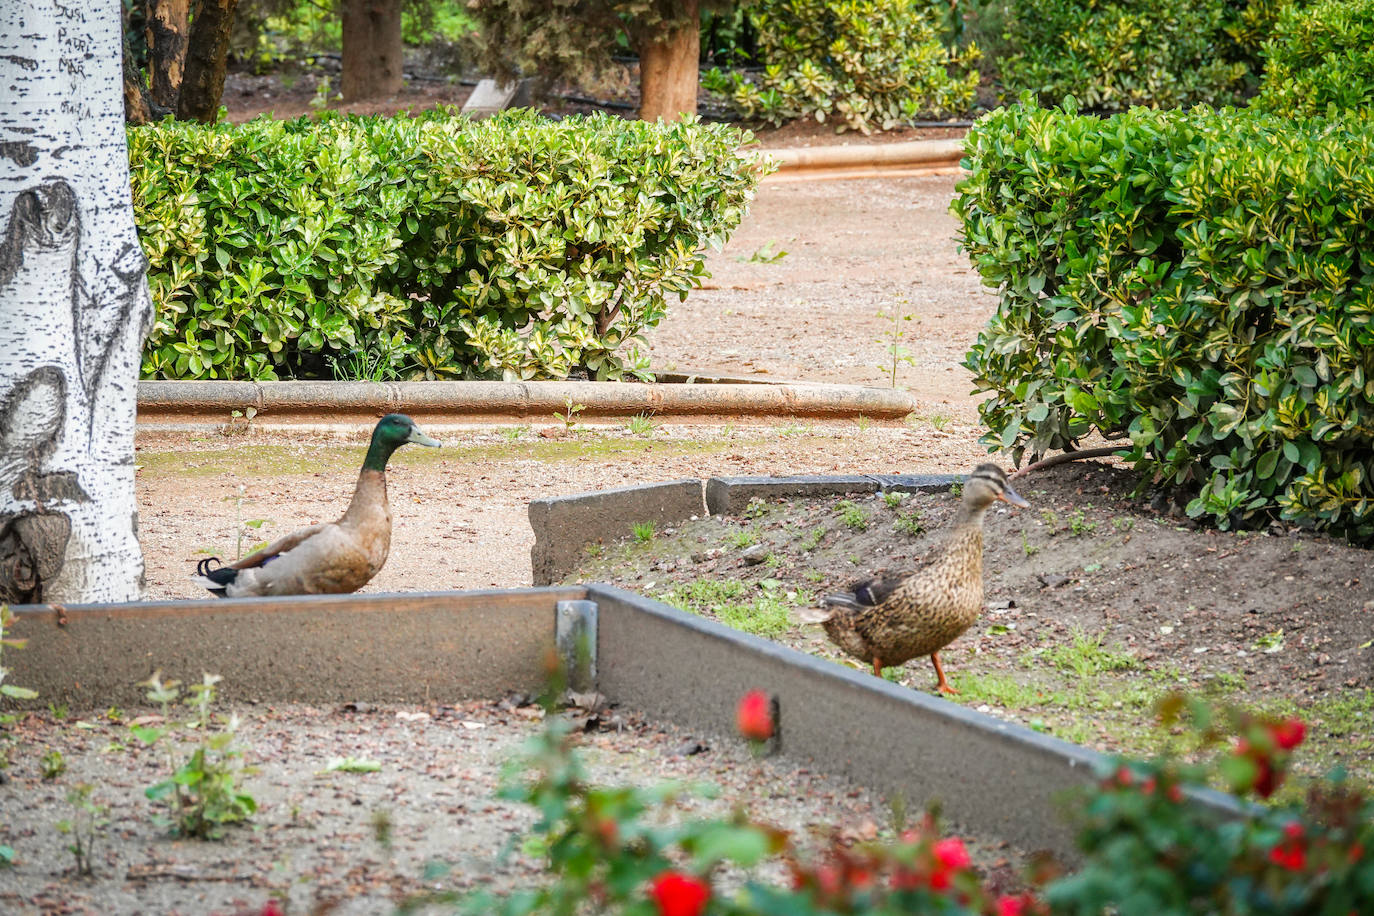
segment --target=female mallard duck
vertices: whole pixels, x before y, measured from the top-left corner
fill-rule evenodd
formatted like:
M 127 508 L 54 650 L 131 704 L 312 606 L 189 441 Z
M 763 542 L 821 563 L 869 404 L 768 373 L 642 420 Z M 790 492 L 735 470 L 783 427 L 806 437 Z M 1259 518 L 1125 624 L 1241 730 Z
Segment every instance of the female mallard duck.
M 194 579 L 219 597 L 241 597 L 354 592 L 363 586 L 380 571 L 388 555 L 391 531 L 391 516 L 387 499 L 385 469 L 394 450 L 407 443 L 438 447 L 442 443 L 423 434 L 410 417 L 392 413 L 378 421 L 348 509 L 338 521 L 304 527 L 227 566 L 210 567 L 218 558 L 200 560 Z
M 910 574 L 872 579 L 855 585 L 850 592 L 826 596 L 822 603 L 836 608 L 822 623 L 830 639 L 848 653 L 872 665 L 875 676 L 887 665 L 900 665 L 917 656 L 929 654 L 938 676 L 938 691 L 957 693 L 947 682 L 937 653 L 971 626 L 983 609 L 982 530 L 984 517 L 991 504 L 998 499 L 1023 508 L 1029 504 L 1008 486 L 1005 472 L 993 463 L 979 465 L 964 483 L 961 508 L 945 541 L 925 565 Z

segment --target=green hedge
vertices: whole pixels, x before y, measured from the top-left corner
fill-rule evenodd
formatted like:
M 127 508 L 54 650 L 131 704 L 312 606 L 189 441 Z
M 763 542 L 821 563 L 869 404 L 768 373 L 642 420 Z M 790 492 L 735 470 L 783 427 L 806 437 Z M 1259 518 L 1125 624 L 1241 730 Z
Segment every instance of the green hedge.
M 1225 526 L 1258 522 L 1273 512 L 1368 539 L 1374 532 L 1374 170 L 1374 118 L 1300 122 L 1244 111 L 1157 112 L 1139 108 L 1105 120 L 1027 105 L 995 111 L 977 124 L 966 144 L 968 175 L 952 208 L 962 221 L 962 242 L 985 283 L 1000 290 L 1000 308 L 965 359 L 979 387 L 992 395 L 980 408 L 994 446 L 1034 454 L 1073 446 L 1094 430 L 1119 439 L 1151 483 L 1180 485 L 1197 494 L 1187 509 Z
M 579 366 L 598 379 L 646 370 L 641 334 L 664 318 L 668 296 L 683 297 L 704 272 L 702 246 L 722 241 L 738 225 L 761 170 L 737 149 L 748 136 L 735 129 L 691 121 L 665 126 L 596 116 L 555 122 L 521 111 L 476 123 L 442 111 L 420 118 L 334 118 L 206 127 L 170 121 L 129 131 L 133 195 L 157 316 L 143 359 L 144 377 L 195 378 L 361 377 L 365 378 L 564 377 Z
M 1005 38 L 1010 53 L 997 62 L 1007 98 L 1031 91 L 1042 104 L 1058 105 L 1071 95 L 1087 107 L 1098 110 L 1121 110 L 1134 105 L 1173 107 L 1200 102 L 1223 104 L 1237 100 L 1251 71 L 1258 68 L 1253 39 L 1276 14 L 1279 0 L 1016 0 L 1008 5 Z
M 779 124 L 804 116 L 835 123 L 837 130 L 886 130 L 925 116 L 947 116 L 966 112 L 974 102 L 979 74 L 969 66 L 979 57 L 976 47 L 955 53 L 941 44 L 933 4 L 927 0 L 762 0 L 748 10 L 758 36 L 759 56 L 767 66 L 758 81 L 746 81 L 739 73 L 707 72 L 704 87 L 725 96 L 744 117 Z
M 1288 6 L 1280 17 L 1267 49 L 1267 68 L 1256 108 L 1296 116 L 1324 115 L 1330 110 L 1357 110 L 1374 106 L 1374 0 L 1323 0 L 1310 6 Z

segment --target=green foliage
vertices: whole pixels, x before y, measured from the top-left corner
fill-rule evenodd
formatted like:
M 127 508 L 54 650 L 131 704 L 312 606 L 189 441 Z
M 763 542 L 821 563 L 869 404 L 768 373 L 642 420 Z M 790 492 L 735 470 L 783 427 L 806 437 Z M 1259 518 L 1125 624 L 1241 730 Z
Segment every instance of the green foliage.
M 1000 307 L 965 359 L 979 388 L 992 394 L 980 407 L 989 445 L 1020 455 L 1070 447 L 1094 430 L 1112 439 L 1130 437 L 1129 456 L 1150 482 L 1192 488 L 1191 515 L 1212 517 L 1221 527 L 1257 523 L 1275 514 L 1362 538 L 1373 536 L 1374 342 L 1374 209 L 1374 119 L 1352 115 L 1339 122 L 1296 122 L 1248 111 L 1157 112 L 1139 108 L 1105 120 L 1027 106 L 996 111 L 978 123 L 965 146 L 971 172 L 952 207 L 962 221 L 962 243 L 986 284 L 1000 290 Z
M 1225 821 L 1187 800 L 1186 793 L 1220 782 L 1239 794 L 1268 798 L 1283 780 L 1290 753 L 1305 733 L 1301 721 L 1264 720 L 1227 707 L 1218 711 L 1200 702 L 1173 697 L 1163 703 L 1166 724 L 1173 724 L 1186 708 L 1203 750 L 1215 752 L 1205 763 L 1188 763 L 1172 755 L 1149 763 L 1122 761 L 1101 783 L 1081 811 L 1079 843 L 1086 860 L 1080 871 L 1047 885 L 1044 893 L 1053 913 L 1068 916 L 1097 916 L 1105 912 L 1132 914 L 1254 914 L 1258 916 L 1365 913 L 1374 903 L 1374 803 L 1337 780 L 1314 786 L 1304 804 L 1251 808 L 1247 816 Z
M 1272 40 L 1267 46 L 1267 68 L 1255 106 L 1265 110 L 1298 117 L 1369 108 L 1374 102 L 1374 0 L 1323 0 L 1312 5 L 1288 5 L 1278 18 Z
M 1006 37 L 1010 53 L 999 60 L 1001 77 L 1007 97 L 1029 90 L 1044 104 L 1059 104 L 1071 95 L 1091 109 L 1118 110 L 1135 105 L 1171 107 L 1200 102 L 1226 103 L 1235 99 L 1256 63 L 1226 30 L 1242 28 L 1240 20 L 1252 6 L 1274 7 L 1274 0 L 1243 2 L 1232 0 L 1019 0 L 1009 6 Z M 1246 22 L 1254 30 L 1258 10 Z
M 94 787 L 86 783 L 80 783 L 66 790 L 66 798 L 73 811 L 73 816 L 59 821 L 54 825 L 58 832 L 71 839 L 67 849 L 74 855 L 76 875 L 85 877 L 94 875 L 93 857 L 97 839 L 102 836 L 109 823 L 109 807 L 94 801 Z
M 415 118 L 345 118 L 206 126 L 169 122 L 129 130 L 135 220 L 150 264 L 149 282 L 158 313 L 142 359 L 145 378 L 228 378 L 328 377 L 350 358 L 362 357 L 373 378 L 564 377 L 576 367 L 601 380 L 646 372 L 642 334 L 663 319 L 669 297 L 682 298 L 704 272 L 702 247 L 722 242 L 740 221 L 760 168 L 736 150 L 746 136 L 731 128 L 694 121 L 653 125 L 598 116 L 551 122 L 525 110 L 475 123 L 446 111 Z
M 468 10 L 479 28 L 479 68 L 502 80 L 531 76 L 541 89 L 561 80 L 590 86 L 609 74 L 615 65 L 614 55 L 643 48 L 647 42 L 662 40 L 678 29 L 699 26 L 684 19 L 682 4 L 667 0 L 468 0 Z M 703 0 L 699 5 L 702 11 L 731 6 L 726 0 Z
M 814 117 L 821 122 L 833 118 L 838 130 L 852 129 L 868 133 L 892 128 L 927 115 L 942 116 L 967 112 L 974 99 L 979 74 L 970 67 L 979 55 L 976 46 L 953 52 L 941 44 L 930 3 L 919 0 L 762 0 L 748 10 L 758 34 L 759 52 L 767 67 L 757 82 L 750 82 L 740 74 L 713 70 L 702 76 L 705 88 L 728 97 L 742 116 L 778 124 L 800 117 Z
M 866 530 L 869 524 L 869 513 L 851 500 L 841 500 L 836 504 L 835 509 L 839 513 L 842 523 L 852 530 L 861 531 Z
M 241 776 L 251 771 L 242 765 L 242 751 L 233 743 L 239 722 L 237 714 L 215 720 L 210 711 L 220 676 L 205 674 L 201 683 L 190 685 L 183 703 L 194 710 L 194 718 L 181 724 L 171 719 L 171 705 L 182 696 L 181 686 L 176 680 L 162 681 L 160 672 L 140 684 L 148 689 L 147 698 L 161 707 L 166 724 L 162 726 L 133 725 L 130 732 L 146 746 L 157 745 L 180 729 L 190 735 L 191 756 L 178 762 L 176 749 L 168 749 L 165 756 L 172 775 L 144 790 L 149 799 L 167 804 L 172 814 L 166 824 L 178 835 L 213 839 L 222 836 L 225 826 L 249 819 L 258 807 L 255 798 L 242 790 L 238 783 Z

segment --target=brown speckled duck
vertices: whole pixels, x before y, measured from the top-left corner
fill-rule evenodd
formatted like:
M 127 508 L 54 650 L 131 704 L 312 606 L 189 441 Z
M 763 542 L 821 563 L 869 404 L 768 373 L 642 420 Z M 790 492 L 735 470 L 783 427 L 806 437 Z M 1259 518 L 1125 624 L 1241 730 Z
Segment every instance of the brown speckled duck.
M 929 654 L 937 672 L 939 692 L 956 693 L 947 681 L 937 653 L 969 628 L 983 610 L 982 535 L 984 515 L 994 501 L 1001 500 L 1022 508 L 1029 504 L 1008 486 L 1005 471 L 991 463 L 979 465 L 964 482 L 961 507 L 946 539 L 926 564 L 909 574 L 872 579 L 855 585 L 850 592 L 825 596 L 822 603 L 836 609 L 821 622 L 831 640 L 850 655 L 872 664 L 874 675 L 880 675 L 882 667 L 900 665 L 917 656 Z
M 227 566 L 210 566 L 220 561 L 213 557 L 199 561 L 194 579 L 218 597 L 242 597 L 353 592 L 365 585 L 382 567 L 389 553 L 391 518 L 386 489 L 385 468 L 394 450 L 407 443 L 436 447 L 442 443 L 422 433 L 411 418 L 398 413 L 384 416 L 377 424 L 348 509 L 338 521 L 304 527 Z

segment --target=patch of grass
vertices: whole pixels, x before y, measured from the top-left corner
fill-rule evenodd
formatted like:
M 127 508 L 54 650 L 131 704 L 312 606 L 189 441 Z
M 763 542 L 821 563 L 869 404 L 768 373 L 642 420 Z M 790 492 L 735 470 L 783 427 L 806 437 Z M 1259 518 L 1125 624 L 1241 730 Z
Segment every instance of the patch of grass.
M 871 424 L 870 419 L 863 415 L 860 415 L 855 418 L 854 422 L 860 433 L 866 432 L 869 428 Z
M 1041 653 L 1041 657 L 1063 671 L 1082 677 L 1094 676 L 1105 672 L 1131 670 L 1139 665 L 1138 660 L 1128 652 L 1104 647 L 1100 634 L 1089 635 L 1081 630 L 1072 634 L 1072 645 L 1047 648 Z
M 757 519 L 766 514 L 768 510 L 766 501 L 758 496 L 750 499 L 743 510 L 743 514 L 746 518 L 753 519 Z
M 500 431 L 500 435 L 508 442 L 514 442 L 520 439 L 530 431 L 530 426 L 516 426 L 514 427 L 505 428 Z
M 933 428 L 938 431 L 943 431 L 950 421 L 950 417 L 940 414 L 934 414 L 928 418 Z
M 801 436 L 809 434 L 812 428 L 808 425 L 791 424 L 778 431 L 780 436 L 788 437 Z
M 1284 632 L 1282 628 L 1266 634 L 1258 638 L 1254 645 L 1255 649 L 1268 653 L 1275 653 L 1282 650 L 1284 646 Z
M 1097 523 L 1087 521 L 1083 510 L 1077 510 L 1070 519 L 1069 528 L 1071 536 L 1078 537 L 1092 532 L 1097 527 Z
M 818 546 L 824 537 L 827 531 L 826 527 L 822 525 L 813 528 L 800 538 L 799 545 L 800 549 L 804 552 L 811 552 Z
M 1112 527 L 1119 531 L 1129 531 L 1133 529 L 1135 523 L 1134 519 L 1127 517 L 1121 517 L 1119 516 L 1112 519 Z
M 952 672 L 949 677 L 953 686 L 960 691 L 959 699 L 964 705 L 993 704 L 1009 710 L 1023 710 L 1045 706 L 1048 699 L 1044 692 L 1032 685 L 1005 674 L 989 673 Z M 1063 698 L 1057 697 L 1061 704 Z
M 761 584 L 762 594 L 750 597 L 751 587 L 739 579 L 701 580 L 678 586 L 662 597 L 668 603 L 693 613 L 713 617 L 726 625 L 744 632 L 766 637 L 780 636 L 793 627 L 790 610 L 813 601 L 807 591 L 782 591 L 774 579 L 764 581 L 774 583 L 771 588 Z
M 819 583 L 825 579 L 825 574 L 816 569 L 807 569 L 802 574 L 803 578 L 813 583 Z
M 1028 558 L 1039 552 L 1039 546 L 1030 544 L 1028 538 L 1026 531 L 1022 528 L 1021 533 L 1022 546 L 1025 556 Z
M 884 503 L 889 509 L 898 510 L 910 494 L 900 491 L 884 491 L 881 496 Z
M 630 418 L 626 425 L 626 429 L 633 435 L 642 436 L 647 436 L 651 435 L 657 426 L 647 414 L 641 414 Z
M 835 507 L 840 516 L 841 520 L 848 528 L 858 531 L 866 530 L 869 525 L 869 513 L 850 500 L 841 500 Z
M 741 549 L 754 545 L 758 542 L 758 535 L 756 531 L 751 528 L 743 528 L 730 531 L 726 534 L 725 539 L 726 543 L 736 548 Z
M 909 512 L 899 514 L 894 521 L 894 530 L 912 537 L 916 537 L 924 533 L 924 528 L 920 520 L 921 514 L 919 510 L 913 510 Z
M 632 533 L 635 540 L 641 544 L 650 542 L 657 536 L 656 524 L 650 521 L 646 522 L 635 523 L 632 528 Z

